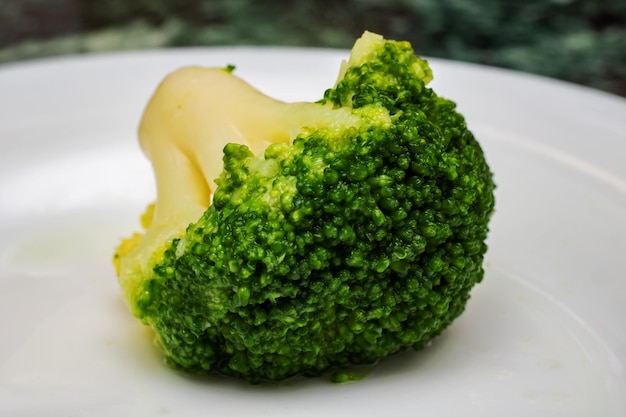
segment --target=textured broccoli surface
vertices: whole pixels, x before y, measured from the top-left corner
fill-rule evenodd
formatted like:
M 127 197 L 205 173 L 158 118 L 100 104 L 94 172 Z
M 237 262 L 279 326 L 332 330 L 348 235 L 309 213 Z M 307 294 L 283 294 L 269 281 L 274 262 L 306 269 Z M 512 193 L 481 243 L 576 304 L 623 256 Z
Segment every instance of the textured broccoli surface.
M 207 184 L 213 200 L 194 221 L 184 221 L 180 232 L 152 233 L 150 229 L 158 222 L 159 194 L 155 214 L 148 212 L 144 224 L 148 231 L 126 240 L 115 253 L 123 293 L 133 313 L 154 330 L 169 365 L 195 372 L 215 372 L 244 378 L 249 381 L 279 380 L 296 375 L 318 375 L 329 369 L 347 365 L 371 363 L 408 348 L 420 349 L 463 312 L 473 286 L 482 280 L 488 223 L 494 207 L 494 182 L 482 150 L 453 103 L 426 87 L 432 76 L 427 62 L 415 56 L 410 44 L 367 33 L 354 46 L 350 60 L 343 65 L 337 82 L 318 103 L 296 104 L 298 116 L 288 113 L 291 134 L 288 140 L 273 140 L 258 153 L 248 143 L 227 143 L 214 160 L 224 159 L 214 188 Z M 184 148 L 187 156 L 204 151 Z M 188 158 L 202 165 L 207 158 Z M 225 77 L 236 77 L 228 71 L 220 71 Z

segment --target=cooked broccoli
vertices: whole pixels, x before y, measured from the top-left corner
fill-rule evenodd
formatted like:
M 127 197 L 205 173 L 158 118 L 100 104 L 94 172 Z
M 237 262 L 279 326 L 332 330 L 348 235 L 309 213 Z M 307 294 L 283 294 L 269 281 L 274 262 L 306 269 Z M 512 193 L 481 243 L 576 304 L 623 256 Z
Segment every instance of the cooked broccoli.
M 153 329 L 169 365 L 193 372 L 213 372 L 241 377 L 249 381 L 279 380 L 295 375 L 312 376 L 347 365 L 371 363 L 408 348 L 421 349 L 463 312 L 473 286 L 482 280 L 488 222 L 494 207 L 494 182 L 482 151 L 453 102 L 438 96 L 426 85 L 433 77 L 426 61 L 416 56 L 410 44 L 366 32 L 355 44 L 348 62 L 343 62 L 337 83 L 315 103 L 285 103 L 265 96 L 234 75 L 231 68 L 183 68 L 169 75 L 160 85 L 146 108 L 139 130 L 140 144 L 154 166 L 158 197 L 141 219 L 145 230 L 123 241 L 114 255 L 122 293 L 133 314 Z

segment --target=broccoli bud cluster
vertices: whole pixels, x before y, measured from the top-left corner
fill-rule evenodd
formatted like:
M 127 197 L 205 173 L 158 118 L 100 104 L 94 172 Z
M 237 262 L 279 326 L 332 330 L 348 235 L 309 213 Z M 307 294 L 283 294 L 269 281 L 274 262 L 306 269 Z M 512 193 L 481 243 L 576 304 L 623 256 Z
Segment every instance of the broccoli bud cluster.
M 223 150 L 223 167 L 210 207 L 182 234 L 173 238 L 139 283 L 132 311 L 154 329 L 169 365 L 195 372 L 215 372 L 241 377 L 249 381 L 284 379 L 296 375 L 318 375 L 329 369 L 347 365 L 371 363 L 408 348 L 421 349 L 463 312 L 473 286 L 482 280 L 488 223 L 494 207 L 494 182 L 482 150 L 452 102 L 439 96 L 426 86 L 432 75 L 426 62 L 415 56 L 409 44 L 374 37 L 354 50 L 335 87 L 326 91 L 322 100 L 314 105 L 324 109 L 316 123 L 304 124 L 290 142 L 270 144 L 261 155 L 255 155 L 246 144 L 229 143 Z M 325 115 L 347 108 L 353 117 L 349 121 Z

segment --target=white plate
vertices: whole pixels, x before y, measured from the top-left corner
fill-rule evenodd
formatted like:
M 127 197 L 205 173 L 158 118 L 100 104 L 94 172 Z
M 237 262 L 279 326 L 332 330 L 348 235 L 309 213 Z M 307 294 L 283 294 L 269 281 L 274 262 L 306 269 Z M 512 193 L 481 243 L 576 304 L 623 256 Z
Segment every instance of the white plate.
M 6 66 L 0 70 L 0 415 L 5 416 L 262 416 L 564 416 L 626 416 L 626 306 L 626 102 L 620 98 L 558 82 L 485 67 L 431 60 L 436 79 L 433 85 L 441 94 L 456 100 L 485 149 L 497 178 L 497 212 L 493 220 L 485 281 L 476 288 L 465 314 L 426 350 L 387 359 L 359 383 L 336 385 L 319 379 L 253 386 L 216 377 L 197 380 L 164 367 L 147 331 L 128 313 L 120 299 L 110 257 L 117 240 L 136 227 L 138 215 L 154 194 L 151 170 L 136 144 L 135 130 L 145 102 L 161 78 L 169 71 L 187 64 L 214 65 L 237 64 L 237 73 L 267 93 L 286 100 L 316 100 L 334 81 L 343 51 L 233 48 L 178 50 L 63 59 Z

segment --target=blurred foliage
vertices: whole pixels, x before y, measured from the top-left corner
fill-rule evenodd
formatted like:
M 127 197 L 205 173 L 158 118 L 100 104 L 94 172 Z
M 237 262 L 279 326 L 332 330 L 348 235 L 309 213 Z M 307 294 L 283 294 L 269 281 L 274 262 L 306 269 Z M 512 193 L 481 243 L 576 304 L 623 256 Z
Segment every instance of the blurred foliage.
M 275 45 L 349 48 L 365 28 L 392 38 L 410 40 L 419 54 L 506 67 L 575 82 L 626 96 L 626 0 L 383 0 L 348 0 L 335 2 L 319 0 L 101 0 L 0 0 L 0 62 L 64 54 L 175 46 L 220 45 Z

